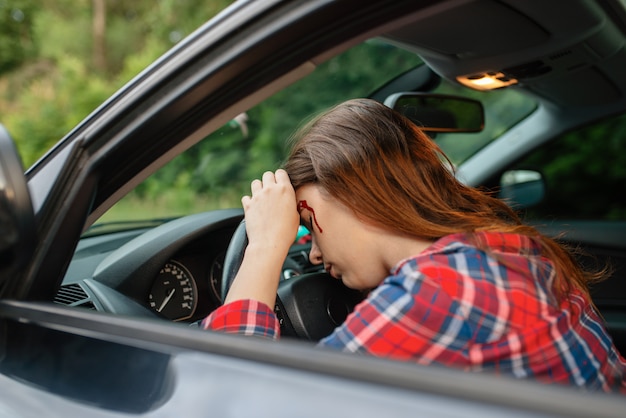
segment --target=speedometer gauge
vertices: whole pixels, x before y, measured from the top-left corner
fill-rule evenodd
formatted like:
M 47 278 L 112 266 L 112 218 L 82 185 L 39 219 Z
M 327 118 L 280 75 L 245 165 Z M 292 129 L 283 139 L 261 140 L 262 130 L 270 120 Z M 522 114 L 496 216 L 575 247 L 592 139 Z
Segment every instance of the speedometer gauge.
M 175 261 L 170 261 L 163 266 L 154 282 L 149 297 L 149 303 L 151 308 L 166 317 L 174 321 L 181 321 L 189 318 L 194 314 L 197 303 L 197 290 L 195 281 L 190 272 L 181 264 Z

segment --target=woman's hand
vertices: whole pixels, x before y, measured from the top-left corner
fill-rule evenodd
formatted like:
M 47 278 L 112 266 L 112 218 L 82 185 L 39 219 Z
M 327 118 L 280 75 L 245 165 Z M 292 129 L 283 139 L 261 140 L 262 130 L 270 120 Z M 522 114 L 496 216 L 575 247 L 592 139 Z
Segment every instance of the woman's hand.
M 295 193 L 286 171 L 281 169 L 274 172 L 265 172 L 261 180 L 254 180 L 251 185 L 251 196 L 243 196 L 242 201 L 246 222 L 246 230 L 249 242 L 244 255 L 241 266 L 226 297 L 225 304 L 240 299 L 253 299 L 274 307 L 277 288 L 279 283 L 283 264 L 289 249 L 295 239 L 299 223 L 299 215 L 296 208 Z
M 280 169 L 275 172 L 265 172 L 261 180 L 254 180 L 251 185 L 251 196 L 244 196 L 241 201 L 244 209 L 249 246 L 260 246 L 277 251 L 287 251 L 295 239 L 299 223 L 299 217 L 296 207 L 295 192 L 290 182 L 288 174 L 285 170 Z

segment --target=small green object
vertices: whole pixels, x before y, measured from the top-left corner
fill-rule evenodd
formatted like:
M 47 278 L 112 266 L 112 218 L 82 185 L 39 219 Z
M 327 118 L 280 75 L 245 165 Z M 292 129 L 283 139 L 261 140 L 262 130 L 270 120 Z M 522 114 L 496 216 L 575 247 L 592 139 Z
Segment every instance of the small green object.
M 307 235 L 310 233 L 308 229 L 305 227 L 301 225 L 298 228 L 298 229 L 295 241 L 297 241 L 301 239 L 302 237 Z

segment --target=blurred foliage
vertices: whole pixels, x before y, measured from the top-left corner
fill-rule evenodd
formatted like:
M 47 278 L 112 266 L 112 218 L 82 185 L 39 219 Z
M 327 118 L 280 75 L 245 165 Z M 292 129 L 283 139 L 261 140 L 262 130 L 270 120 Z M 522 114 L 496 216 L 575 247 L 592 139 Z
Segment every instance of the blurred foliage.
M 26 167 L 30 166 L 48 149 L 114 92 L 176 43 L 229 4 L 233 0 L 165 0 L 143 1 L 101 0 L 0 0 L 0 120 L 12 134 Z M 97 37 L 94 30 L 94 5 L 100 1 L 106 6 L 103 59 L 103 68 L 95 57 Z
M 177 42 L 232 2 L 228 0 L 164 0 L 127 2 L 122 0 L 0 0 L 3 21 L 11 23 L 0 27 L 0 48 L 6 65 L 0 75 L 0 120 L 14 137 L 25 166 L 29 166 L 113 93 Z M 322 109 L 351 97 L 366 95 L 394 76 L 420 63 L 414 54 L 394 49 L 391 55 L 379 48 L 391 48 L 379 42 L 367 42 L 323 65 L 313 74 L 247 112 L 245 123 L 232 122 L 172 161 L 140 185 L 120 203 L 122 218 L 134 211 L 145 218 L 147 208 L 157 206 L 168 214 L 190 213 L 201 202 L 202 208 L 238 206 L 241 195 L 248 191 L 250 181 L 266 170 L 278 167 L 285 155 L 285 140 L 303 120 Z M 119 218 L 114 209 L 110 217 Z
M 141 184 L 123 201 L 107 215 L 106 220 L 128 218 L 131 206 L 136 206 L 139 200 L 158 202 L 158 207 L 172 207 L 170 215 L 188 213 L 194 202 L 202 202 L 203 210 L 227 207 L 239 207 L 242 195 L 249 193 L 250 182 L 267 170 L 274 170 L 280 166 L 286 154 L 287 140 L 299 126 L 319 112 L 350 98 L 367 96 L 389 80 L 421 63 L 416 55 L 375 40 L 370 40 L 351 49 L 321 65 L 311 74 L 269 98 L 228 124 L 173 160 Z
M 32 32 L 33 18 L 35 15 L 35 6 L 31 0 L 16 0 L 12 1 L 4 0 L 0 0 L 0 75 L 16 68 L 23 64 L 27 60 L 35 56 L 36 50 Z

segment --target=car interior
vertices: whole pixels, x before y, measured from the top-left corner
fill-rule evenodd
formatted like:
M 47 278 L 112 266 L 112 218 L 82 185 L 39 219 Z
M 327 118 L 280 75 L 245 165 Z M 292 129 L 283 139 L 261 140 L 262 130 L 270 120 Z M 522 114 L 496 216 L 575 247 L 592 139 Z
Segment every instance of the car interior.
M 532 143 L 522 142 L 518 148 L 509 146 L 511 141 L 500 139 L 469 153 L 459 163 L 459 172 L 469 183 L 499 193 L 529 213 L 530 220 L 554 235 L 566 232 L 564 240 L 584 249 L 587 263 L 611 262 L 612 278 L 594 288 L 595 302 L 604 314 L 620 347 L 625 344 L 626 314 L 623 310 L 624 238 L 615 222 L 593 217 L 598 214 L 558 213 L 561 207 L 575 207 L 574 196 L 558 196 L 559 202 L 551 201 L 554 191 L 534 158 L 550 159 L 563 151 L 551 137 L 567 137 L 569 131 L 586 122 L 618 112 L 623 107 L 626 82 L 620 70 L 626 63 L 623 29 L 624 21 L 611 11 L 612 4 L 581 1 L 567 3 L 568 19 L 558 19 L 565 5 L 561 2 L 538 5 L 532 2 L 468 2 L 464 6 L 445 8 L 382 35 L 382 41 L 417 54 L 427 65 L 409 69 L 368 94 L 403 112 L 429 131 L 437 141 L 463 141 L 454 135 L 484 130 L 482 113 L 473 118 L 482 122 L 471 128 L 450 127 L 445 110 L 436 107 L 435 101 L 461 99 L 474 104 L 468 97 L 431 93 L 439 91 L 457 93 L 468 89 L 454 83 L 477 89 L 521 89 L 533 98 L 532 114 L 520 124 L 531 124 Z M 232 209 L 193 215 L 165 223 L 155 228 L 151 225 L 115 234 L 103 234 L 97 222 L 80 242 L 55 299 L 59 303 L 122 314 L 163 316 L 168 319 L 196 324 L 222 302 L 225 251 L 242 214 L 238 209 Z M 334 297 L 321 306 L 322 313 L 303 312 L 304 301 L 294 305 L 289 301 L 339 292 L 322 284 L 328 282 L 322 275 L 312 277 L 315 284 L 293 288 L 293 281 L 284 280 L 285 305 L 276 308 L 287 313 L 283 333 L 316 340 L 329 333 L 353 307 L 360 297 Z M 308 246 L 295 243 L 285 266 L 289 276 L 321 272 L 307 261 Z M 537 176 L 531 181 L 524 178 L 502 185 L 507 176 L 523 173 Z M 172 277 L 178 277 L 176 295 L 164 305 Z M 515 135 L 523 135 L 523 128 L 509 122 L 508 129 Z M 325 306 L 335 306 L 333 315 L 324 315 Z M 461 116 L 471 113 L 465 108 L 455 114 Z M 481 164 L 481 170 L 471 170 L 472 164 Z M 416 99 L 421 97 L 423 107 L 416 106 Z M 297 324 L 291 324 L 290 317 L 298 318 Z M 544 210 L 532 208 L 543 203 Z M 182 297 L 191 294 L 188 304 Z M 527 117 L 526 110 L 517 118 Z M 621 126 L 619 114 L 615 124 Z M 307 327 L 322 328 L 314 332 Z M 408 106 L 403 100 L 414 100 Z M 544 141 L 547 147 L 537 148 Z

